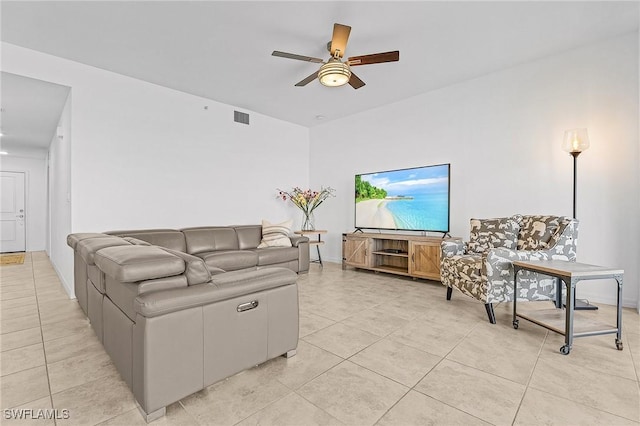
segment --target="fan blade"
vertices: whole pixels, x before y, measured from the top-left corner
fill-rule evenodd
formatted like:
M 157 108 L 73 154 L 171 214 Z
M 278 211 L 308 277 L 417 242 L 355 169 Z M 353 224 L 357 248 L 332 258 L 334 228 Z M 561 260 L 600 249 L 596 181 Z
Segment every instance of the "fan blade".
M 358 56 L 353 57 L 349 57 L 347 62 L 350 66 L 354 66 L 372 64 L 388 62 L 399 61 L 399 51 L 392 51 L 390 52 L 378 53 L 374 54 Z
M 335 23 L 331 42 L 331 46 L 330 51 L 332 56 L 335 56 L 335 51 L 339 49 L 339 57 L 342 58 L 346 49 L 346 47 L 351 29 L 352 27 L 336 23 Z
M 319 71 L 317 71 L 315 72 L 299 82 L 294 85 L 300 87 L 301 87 L 306 85 L 312 81 L 317 78 L 318 74 Z
M 349 82 L 349 83 L 354 89 L 358 89 L 364 86 L 365 84 L 363 81 L 352 72 L 351 75 Z
M 273 51 L 271 56 L 274 56 L 292 59 L 311 62 L 316 63 L 322 63 L 325 61 L 322 59 L 294 54 L 278 51 Z

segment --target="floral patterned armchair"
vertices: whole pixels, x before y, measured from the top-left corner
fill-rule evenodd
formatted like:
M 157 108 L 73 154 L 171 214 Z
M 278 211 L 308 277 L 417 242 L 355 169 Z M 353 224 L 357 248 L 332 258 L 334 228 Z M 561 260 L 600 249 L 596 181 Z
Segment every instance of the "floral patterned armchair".
M 526 216 L 516 215 L 511 217 L 492 219 L 471 219 L 471 230 L 469 243 L 453 240 L 443 241 L 441 245 L 441 283 L 447 287 L 447 300 L 450 300 L 453 287 L 469 296 L 484 302 L 490 323 L 496 324 L 493 303 L 510 301 L 514 299 L 514 282 L 512 260 L 540 260 L 553 259 L 571 261 L 576 261 L 578 221 L 567 217 L 532 215 Z M 522 271 L 518 277 L 518 300 L 555 300 L 556 294 L 555 278 L 527 271 Z

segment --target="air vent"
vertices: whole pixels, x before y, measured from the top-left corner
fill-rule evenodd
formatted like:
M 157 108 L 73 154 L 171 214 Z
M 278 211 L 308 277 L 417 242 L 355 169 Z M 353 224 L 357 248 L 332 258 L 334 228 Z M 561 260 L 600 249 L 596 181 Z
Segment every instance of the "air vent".
M 234 111 L 234 120 L 235 122 L 244 124 L 249 125 L 249 114 L 237 111 Z

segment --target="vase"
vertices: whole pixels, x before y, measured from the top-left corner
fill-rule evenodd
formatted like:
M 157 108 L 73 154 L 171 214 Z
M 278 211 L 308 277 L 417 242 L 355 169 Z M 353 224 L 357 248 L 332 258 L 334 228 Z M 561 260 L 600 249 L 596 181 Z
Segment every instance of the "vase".
M 313 211 L 309 212 L 303 212 L 302 225 L 301 229 L 304 231 L 310 231 L 315 230 L 315 220 L 314 216 Z

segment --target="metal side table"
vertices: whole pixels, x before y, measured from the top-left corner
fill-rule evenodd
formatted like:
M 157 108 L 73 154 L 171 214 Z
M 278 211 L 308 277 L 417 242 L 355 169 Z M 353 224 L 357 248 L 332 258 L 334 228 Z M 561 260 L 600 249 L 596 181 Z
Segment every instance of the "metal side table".
M 560 349 L 560 353 L 567 356 L 572 348 L 573 338 L 616 333 L 615 345 L 618 350 L 623 350 L 623 344 L 621 339 L 622 327 L 622 312 L 621 305 L 623 278 L 624 270 L 566 261 L 554 260 L 545 260 L 541 261 L 514 261 L 514 294 L 518 294 L 518 273 L 523 269 L 557 278 L 566 285 L 566 305 L 563 331 L 561 322 L 562 312 L 561 306 L 558 302 L 562 288 L 557 289 L 558 297 L 556 301 L 556 308 L 540 310 L 525 314 L 517 312 L 517 297 L 514 298 L 513 307 L 513 327 L 517 330 L 519 323 L 517 316 L 542 326 L 550 330 L 565 336 L 565 343 Z M 581 322 L 580 331 L 574 331 L 574 302 L 575 288 L 579 281 L 593 279 L 614 279 L 617 283 L 617 313 L 616 326 L 592 320 L 585 315 L 586 321 Z

